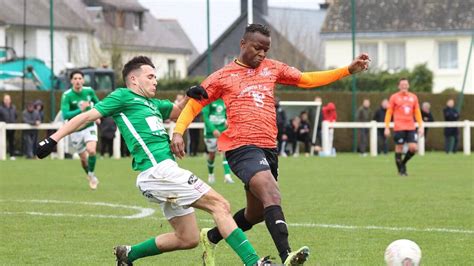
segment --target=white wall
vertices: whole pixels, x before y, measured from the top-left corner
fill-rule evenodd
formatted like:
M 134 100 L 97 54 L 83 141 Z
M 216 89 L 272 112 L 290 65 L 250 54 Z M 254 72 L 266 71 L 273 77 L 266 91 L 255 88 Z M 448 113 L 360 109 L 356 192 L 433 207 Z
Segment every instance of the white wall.
M 5 28 L 4 26 L 0 26 L 0 46 L 6 46 L 5 40 L 6 42 L 5 35 Z
M 387 66 L 386 57 L 386 44 L 389 42 L 405 42 L 406 64 L 407 68 L 411 69 L 418 64 L 427 63 L 428 68 L 433 71 L 434 76 L 433 85 L 433 92 L 438 93 L 449 87 L 453 87 L 459 90 L 461 89 L 470 46 L 470 37 L 464 36 L 455 36 L 451 37 L 442 37 L 430 38 L 426 37 L 414 38 L 375 38 L 371 39 L 367 38 L 357 40 L 357 42 L 369 42 L 378 44 L 378 66 L 374 66 L 385 70 Z M 348 64 L 352 57 L 352 45 L 351 40 L 325 40 L 325 67 L 340 67 Z M 458 69 L 438 69 L 438 41 L 457 41 L 458 45 Z M 474 77 L 474 52 L 471 56 L 471 61 L 470 70 L 466 82 L 465 93 L 474 94 L 474 85 L 473 81 Z M 357 47 L 357 53 L 359 52 Z
M 83 32 L 63 31 L 57 31 L 54 32 L 54 72 L 57 74 L 67 67 L 80 67 L 87 66 L 89 62 L 89 50 L 88 45 L 89 39 L 88 33 Z M 50 53 L 50 34 L 49 30 L 40 29 L 36 31 L 37 46 L 36 44 L 36 57 L 44 61 L 49 66 L 51 66 Z M 68 37 L 77 37 L 77 52 L 72 55 L 72 62 L 68 62 Z
M 176 69 L 180 75 L 181 79 L 187 77 L 187 60 L 189 60 L 189 56 L 181 54 L 158 53 L 148 52 L 137 52 L 123 52 L 122 57 L 123 64 L 124 64 L 135 56 L 142 55 L 150 57 L 150 58 L 157 69 L 157 75 L 158 79 L 162 78 L 169 72 L 168 67 L 168 59 L 172 59 L 176 60 Z

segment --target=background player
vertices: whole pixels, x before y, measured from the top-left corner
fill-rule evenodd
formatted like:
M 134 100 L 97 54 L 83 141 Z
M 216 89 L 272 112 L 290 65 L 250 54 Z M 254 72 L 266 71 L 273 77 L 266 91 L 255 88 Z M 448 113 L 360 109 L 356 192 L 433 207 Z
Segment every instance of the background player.
M 417 150 L 417 145 L 418 137 L 423 136 L 424 132 L 422 117 L 417 96 L 409 91 L 409 81 L 405 78 L 400 78 L 398 85 L 399 91 L 390 97 L 385 119 L 385 130 L 384 134 L 388 137 L 390 134 L 390 123 L 393 113 L 394 129 L 395 155 L 395 161 L 399 174 L 403 176 L 408 176 L 407 171 L 406 164 L 415 154 Z M 405 143 L 408 143 L 408 149 L 402 159 L 403 147 Z M 418 124 L 418 134 L 417 134 L 414 120 L 414 116 Z
M 228 129 L 221 134 L 218 141 L 218 150 L 225 151 L 231 170 L 245 183 L 247 206 L 236 213 L 234 218 L 240 228 L 245 231 L 251 229 L 253 225 L 264 221 L 275 244 L 282 262 L 286 265 L 299 265 L 305 262 L 309 254 L 309 248 L 304 246 L 297 250 L 292 252 L 288 239 L 288 231 L 281 205 L 281 197 L 277 181 L 278 173 L 277 134 L 274 91 L 276 84 L 294 85 L 303 88 L 311 88 L 327 84 L 349 75 L 365 70 L 368 66 L 369 58 L 367 54 L 360 55 L 352 62 L 350 66 L 328 71 L 302 73 L 298 70 L 278 61 L 267 59 L 266 56 L 271 44 L 270 31 L 266 26 L 258 24 L 251 24 L 246 27 L 245 32 L 240 42 L 240 53 L 237 59 L 212 74 L 201 84 L 210 98 L 198 101 L 190 100 L 176 123 L 171 146 L 174 153 L 181 159 L 184 155 L 184 143 L 182 135 L 189 124 L 204 106 L 219 98 L 223 99 L 227 108 Z M 204 243 L 206 259 L 210 265 L 214 262 L 214 246 L 223 238 L 217 228 L 201 231 L 201 239 Z
M 99 101 L 94 91 L 91 87 L 84 87 L 84 74 L 79 70 L 73 70 L 70 75 L 70 81 L 73 87 L 63 93 L 61 103 L 61 110 L 64 120 L 69 120 L 82 113 L 91 110 L 94 104 L 98 103 Z M 98 138 L 97 134 L 98 132 L 96 124 L 99 120 L 95 122 L 93 121 L 84 125 L 71 134 L 71 141 L 73 146 L 79 154 L 82 167 L 86 173 L 89 181 L 89 185 L 91 189 L 96 189 L 99 181 L 94 172 L 96 163 L 96 150 Z
M 219 99 L 204 107 L 202 110 L 203 117 L 205 125 L 204 132 L 204 140 L 208 153 L 208 157 L 207 162 L 209 174 L 208 175 L 208 183 L 212 184 L 215 183 L 214 166 L 215 157 L 217 149 L 217 140 L 221 134 L 227 127 L 227 122 L 225 105 L 222 99 Z M 224 178 L 224 183 L 234 183 L 231 174 L 230 168 L 224 154 L 223 158 Z
M 169 137 L 162 121 L 168 119 L 175 120 L 186 103 L 187 99 L 179 105 L 175 105 L 169 101 L 155 99 L 157 80 L 154 66 L 150 59 L 143 56 L 134 58 L 125 64 L 122 75 L 128 88 L 119 88 L 110 94 L 92 109 L 77 116 L 64 125 L 50 137 L 39 143 L 38 148 L 38 157 L 43 158 L 49 154 L 60 139 L 89 123 L 94 121 L 104 116 L 112 116 L 125 140 L 127 146 L 133 157 L 133 169 L 141 171 L 137 178 L 136 183 L 142 194 L 150 200 L 160 204 L 164 214 L 173 228 L 174 232 L 162 234 L 132 246 L 117 246 L 114 251 L 119 265 L 132 265 L 132 262 L 140 258 L 177 250 L 195 248 L 199 242 L 199 232 L 193 206 L 211 213 L 219 229 L 225 237 L 227 242 L 239 256 L 245 265 L 264 265 L 265 259 L 260 260 L 242 230 L 238 228 L 231 216 L 229 203 L 219 194 L 189 171 L 179 167 L 175 161 L 169 145 Z M 187 95 L 194 95 L 191 91 Z

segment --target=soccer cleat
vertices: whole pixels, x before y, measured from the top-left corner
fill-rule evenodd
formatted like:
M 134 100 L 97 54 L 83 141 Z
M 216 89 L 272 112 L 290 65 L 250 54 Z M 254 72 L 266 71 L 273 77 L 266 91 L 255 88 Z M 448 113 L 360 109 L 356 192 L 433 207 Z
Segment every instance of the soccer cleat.
M 208 183 L 210 184 L 214 184 L 215 182 L 215 178 L 214 174 L 209 174 L 208 177 Z
M 128 255 L 131 249 L 131 247 L 130 246 L 120 245 L 115 247 L 114 248 L 114 255 L 116 256 L 117 266 L 133 266 L 133 263 L 128 261 Z
M 254 266 L 270 266 L 275 265 L 270 258 L 270 256 L 265 256 L 267 257 L 260 258 Z
M 89 186 L 92 190 L 96 190 L 99 183 L 99 181 L 97 177 L 92 173 L 93 174 L 88 174 L 87 178 L 89 182 Z
M 224 183 L 232 184 L 235 183 L 230 174 L 226 174 L 224 177 Z
M 207 235 L 211 228 L 203 228 L 200 233 L 200 241 L 202 245 L 203 251 L 202 257 L 203 263 L 204 266 L 215 266 L 215 254 L 216 244 L 213 243 L 208 239 Z
M 400 175 L 403 176 L 408 176 L 407 171 L 406 164 L 402 164 L 400 170 Z
M 310 249 L 306 246 L 304 246 L 302 247 L 296 251 L 292 252 L 289 253 L 287 258 L 284 263 L 285 266 L 290 266 L 303 265 L 306 261 L 308 258 L 310 253 L 309 250 Z

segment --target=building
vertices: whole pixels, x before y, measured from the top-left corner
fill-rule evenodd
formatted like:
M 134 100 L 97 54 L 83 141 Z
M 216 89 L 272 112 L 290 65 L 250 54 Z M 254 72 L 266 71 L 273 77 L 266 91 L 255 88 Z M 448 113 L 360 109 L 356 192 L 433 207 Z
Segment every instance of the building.
M 367 52 L 372 58 L 371 69 L 397 71 L 401 69 L 412 69 L 415 65 L 426 63 L 428 68 L 434 73 L 433 92 L 438 93 L 448 88 L 461 89 L 467 64 L 474 24 L 474 2 L 463 0 L 419 0 L 415 1 L 407 0 L 357 0 L 356 5 L 356 53 Z M 325 68 L 344 66 L 352 57 L 351 22 L 351 4 L 342 0 L 334 0 L 330 7 L 321 32 L 325 42 Z M 474 94 L 473 71 L 474 55 L 471 54 L 471 66 L 466 79 L 465 93 Z
M 157 20 L 136 0 L 54 0 L 54 69 L 56 74 L 66 68 L 90 66 L 95 67 L 113 67 L 118 71 L 127 60 L 137 55 L 145 55 L 151 57 L 158 69 L 158 78 L 182 78 L 187 76 L 187 66 L 197 55 L 197 51 L 179 24 L 176 20 Z M 50 0 L 20 1 L 0 0 L 0 46 L 6 46 L 14 48 L 18 56 L 34 57 L 43 60 L 50 67 L 50 17 Z M 25 49 L 23 54 L 23 34 L 25 34 Z
M 302 70 L 315 70 L 323 67 L 324 58 L 323 47 L 319 35 L 320 30 L 326 14 L 326 9 L 304 9 L 274 8 L 268 6 L 267 0 L 253 1 L 253 22 L 267 25 L 271 30 L 272 46 L 268 53 L 268 57 L 274 59 L 279 60 Z M 239 44 L 247 24 L 247 0 L 241 0 L 241 14 L 217 40 L 211 44 L 211 72 L 215 71 L 233 60 L 239 55 L 240 49 Z M 208 74 L 207 67 L 207 53 L 205 52 L 189 65 L 188 71 L 190 76 L 205 76 Z

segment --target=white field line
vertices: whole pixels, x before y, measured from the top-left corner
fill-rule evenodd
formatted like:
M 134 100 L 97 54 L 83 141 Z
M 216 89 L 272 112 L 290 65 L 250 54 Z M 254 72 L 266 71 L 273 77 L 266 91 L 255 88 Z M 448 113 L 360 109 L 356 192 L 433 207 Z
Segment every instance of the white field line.
M 138 213 L 131 215 L 112 215 L 90 214 L 84 214 L 62 213 L 54 213 L 32 212 L 28 211 L 22 212 L 0 212 L 0 214 L 12 215 L 21 214 L 34 215 L 45 216 L 68 217 L 86 217 L 109 218 L 133 219 L 137 219 L 147 217 L 152 215 L 156 211 L 151 208 L 145 208 L 137 206 L 125 205 L 100 202 L 78 202 L 70 201 L 48 200 L 4 200 L 0 199 L 0 202 L 12 202 L 29 203 L 52 204 L 75 204 L 79 205 L 100 206 L 115 208 L 130 209 L 138 211 Z
M 85 217 L 104 218 L 127 219 L 133 219 L 148 218 L 163 221 L 167 219 L 160 217 L 149 217 L 155 213 L 155 210 L 151 208 L 145 208 L 137 206 L 116 204 L 100 202 L 78 202 L 70 201 L 48 200 L 4 200 L 0 199 L 0 202 L 19 202 L 24 203 L 28 202 L 32 203 L 55 204 L 75 204 L 97 206 L 104 206 L 114 208 L 122 208 L 140 211 L 137 214 L 125 216 L 115 215 L 87 214 L 59 213 L 48 213 L 28 211 L 18 212 L 14 212 L 0 211 L 0 215 L 29 215 L 42 216 L 65 217 Z M 303 223 L 288 223 L 289 227 L 324 228 L 347 230 L 369 230 L 392 231 L 430 232 L 466 234 L 474 234 L 474 230 L 451 228 L 426 228 L 404 227 L 392 227 L 370 225 L 366 226 L 349 225 L 335 224 Z M 214 221 L 210 219 L 199 219 L 200 222 L 211 223 L 213 225 Z

